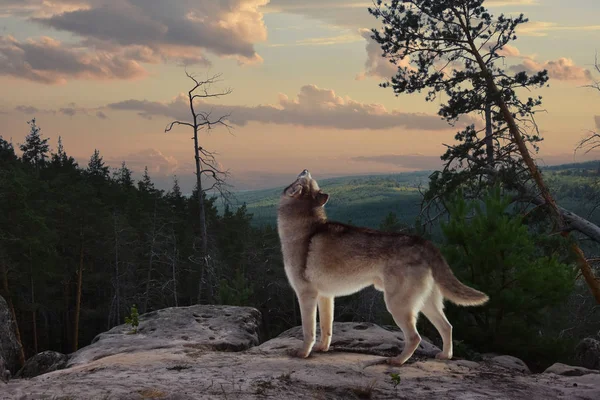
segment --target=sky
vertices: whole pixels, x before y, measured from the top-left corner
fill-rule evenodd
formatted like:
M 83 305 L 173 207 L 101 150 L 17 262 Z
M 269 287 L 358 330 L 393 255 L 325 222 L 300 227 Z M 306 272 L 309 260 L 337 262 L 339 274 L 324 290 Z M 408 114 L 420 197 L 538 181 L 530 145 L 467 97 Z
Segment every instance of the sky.
M 109 165 L 117 168 L 123 161 L 138 174 L 146 167 L 158 186 L 168 190 L 176 174 L 185 192 L 190 190 L 194 177 L 192 132 L 183 125 L 165 133 L 165 126 L 174 119 L 190 120 L 185 96 L 192 85 L 185 71 L 202 80 L 220 73 L 220 81 L 210 87 L 215 92 L 231 90 L 231 94 L 199 104 L 197 109 L 219 115 L 229 114 L 231 129 L 217 128 L 199 135 L 202 147 L 217 154 L 220 168 L 229 171 L 233 191 L 282 186 L 307 167 L 315 178 L 440 168 L 444 144 L 453 144 L 456 130 L 435 115 L 440 104 L 416 95 L 396 95 L 378 85 L 393 75 L 395 67 L 382 57 L 379 46 L 370 38 L 369 29 L 378 27 L 378 22 L 367 10 L 371 0 L 0 0 L 0 135 L 18 147 L 28 132 L 27 121 L 34 117 L 55 150 L 59 135 L 68 154 L 85 166 L 95 148 Z M 524 15 L 530 20 L 518 32 L 518 38 L 506 52 L 506 69 L 534 71 L 548 69 L 550 87 L 534 91 L 543 97 L 543 112 L 536 117 L 543 138 L 538 163 L 546 165 L 600 158 L 598 154 L 574 154 L 575 145 L 591 130 L 600 130 L 600 93 L 584 86 L 600 78 L 593 68 L 595 54 L 600 51 L 600 2 L 595 0 L 485 0 L 485 4 L 493 14 Z

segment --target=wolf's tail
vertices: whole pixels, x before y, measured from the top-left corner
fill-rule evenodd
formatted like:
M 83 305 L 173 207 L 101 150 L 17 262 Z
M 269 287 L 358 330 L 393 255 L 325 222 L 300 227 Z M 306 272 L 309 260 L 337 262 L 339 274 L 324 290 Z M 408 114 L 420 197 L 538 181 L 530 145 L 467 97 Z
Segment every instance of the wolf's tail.
M 457 305 L 466 306 L 475 306 L 485 304 L 490 298 L 484 293 L 465 285 L 458 280 L 441 254 L 432 267 L 432 274 L 435 281 L 440 288 L 442 295 Z

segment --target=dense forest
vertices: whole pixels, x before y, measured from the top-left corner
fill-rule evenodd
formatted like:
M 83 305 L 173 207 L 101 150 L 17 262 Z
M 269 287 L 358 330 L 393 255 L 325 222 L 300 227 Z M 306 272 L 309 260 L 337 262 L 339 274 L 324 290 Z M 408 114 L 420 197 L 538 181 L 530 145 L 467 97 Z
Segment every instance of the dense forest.
M 0 292 L 6 300 L 17 321 L 25 358 L 47 349 L 69 353 L 90 343 L 95 335 L 125 322 L 133 305 L 142 313 L 166 307 L 199 304 L 223 304 L 253 306 L 262 311 L 268 338 L 300 323 L 295 296 L 285 278 L 276 228 L 272 223 L 254 224 L 245 204 L 236 209 L 219 207 L 217 197 L 204 195 L 209 241 L 209 258 L 202 257 L 199 250 L 198 205 L 193 196 L 183 196 L 175 178 L 170 191 L 156 189 L 147 170 L 137 183 L 125 163 L 113 171 L 105 164 L 99 151 L 94 151 L 87 166 L 79 166 L 60 143 L 54 152 L 33 119 L 28 137 L 20 147 L 19 157 L 12 144 L 0 139 Z M 598 311 L 585 287 L 577 283 L 566 240 L 546 235 L 514 208 L 498 188 L 491 188 L 477 200 L 470 201 L 460 194 L 450 199 L 448 216 L 439 222 L 436 241 L 461 279 L 489 293 L 492 300 L 485 307 L 466 309 L 449 306 L 449 316 L 456 328 L 457 355 L 476 358 L 479 352 L 496 351 L 522 356 L 534 369 L 559 360 L 568 361 L 577 340 L 600 330 Z M 394 325 L 379 293 L 370 288 L 360 293 L 336 300 L 336 321 L 370 321 L 386 325 Z M 572 187 L 574 175 L 587 180 L 587 192 L 570 192 L 570 197 L 579 196 L 585 205 L 587 193 L 597 189 L 597 164 L 552 171 L 551 179 L 563 192 Z M 375 228 L 432 235 L 415 224 L 416 212 L 399 216 L 379 206 L 380 222 Z M 351 213 L 345 214 L 343 195 L 340 214 L 355 215 L 374 207 L 359 195 Z M 424 318 L 419 321 L 421 330 L 435 342 L 440 340 Z M 387 187 L 394 187 L 399 202 L 403 193 L 416 193 L 388 180 Z M 382 186 L 381 178 L 363 178 Z M 356 186 L 359 181 L 347 178 Z
M 95 335 L 123 322 L 134 304 L 141 313 L 160 308 L 205 303 L 223 303 L 237 305 L 252 305 L 262 310 L 267 328 L 275 331 L 294 324 L 294 297 L 286 282 L 282 268 L 277 232 L 272 227 L 254 228 L 244 207 L 217 213 L 214 198 L 205 198 L 211 256 L 208 263 L 198 253 L 198 203 L 182 194 L 176 179 L 168 192 L 156 189 L 147 172 L 139 182 L 134 182 L 131 171 L 125 164 L 113 171 L 105 164 L 99 151 L 95 151 L 86 166 L 79 166 L 60 144 L 55 151 L 50 151 L 49 138 L 44 138 L 33 119 L 30 133 L 20 148 L 22 155 L 18 158 L 12 145 L 0 138 L 0 294 L 7 300 L 16 318 L 26 358 L 47 348 L 68 353 L 90 343 Z

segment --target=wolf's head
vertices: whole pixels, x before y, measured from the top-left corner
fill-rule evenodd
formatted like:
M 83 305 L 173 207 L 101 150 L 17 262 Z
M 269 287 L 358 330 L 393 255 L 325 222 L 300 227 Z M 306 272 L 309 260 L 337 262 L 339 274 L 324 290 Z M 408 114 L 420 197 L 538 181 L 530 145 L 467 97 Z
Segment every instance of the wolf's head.
M 312 209 L 322 207 L 326 204 L 329 198 L 329 195 L 321 191 L 316 180 L 313 179 L 309 171 L 305 169 L 298 176 L 294 182 L 283 190 L 281 197 L 281 203 L 284 204 L 298 206 L 299 208 Z

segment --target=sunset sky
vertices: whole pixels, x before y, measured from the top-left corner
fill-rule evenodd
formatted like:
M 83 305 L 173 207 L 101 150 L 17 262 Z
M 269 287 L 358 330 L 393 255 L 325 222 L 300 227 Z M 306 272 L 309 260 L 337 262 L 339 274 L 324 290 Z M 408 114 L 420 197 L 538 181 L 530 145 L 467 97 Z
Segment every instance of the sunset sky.
M 392 90 L 377 85 L 395 72 L 365 31 L 378 26 L 375 18 L 368 13 L 369 0 L 0 0 L 0 135 L 17 146 L 28 132 L 27 121 L 34 116 L 55 149 L 59 134 L 68 153 L 85 165 L 96 147 L 112 167 L 124 161 L 138 173 L 147 165 L 154 180 L 167 189 L 176 173 L 187 192 L 193 179 L 193 148 L 190 131 L 183 127 L 164 133 L 168 121 L 189 117 L 181 96 L 191 87 L 182 67 L 202 78 L 221 72 L 223 81 L 213 89 L 232 88 L 231 94 L 203 107 L 231 113 L 232 132 L 219 128 L 201 137 L 202 146 L 217 153 L 220 164 L 231 172 L 231 183 L 238 189 L 281 186 L 306 167 L 316 178 L 437 168 L 444 143 L 452 144 L 455 131 L 435 114 L 439 103 L 426 103 L 419 95 L 394 96 Z M 485 3 L 494 14 L 526 15 L 531 21 L 524 25 L 506 60 L 506 69 L 549 70 L 550 87 L 540 90 L 546 112 L 536 118 L 543 136 L 540 165 L 599 158 L 598 154 L 573 156 L 573 148 L 588 131 L 600 128 L 600 93 L 583 86 L 600 78 L 593 70 L 595 53 L 600 51 L 600 4 L 599 0 L 489 0 Z

